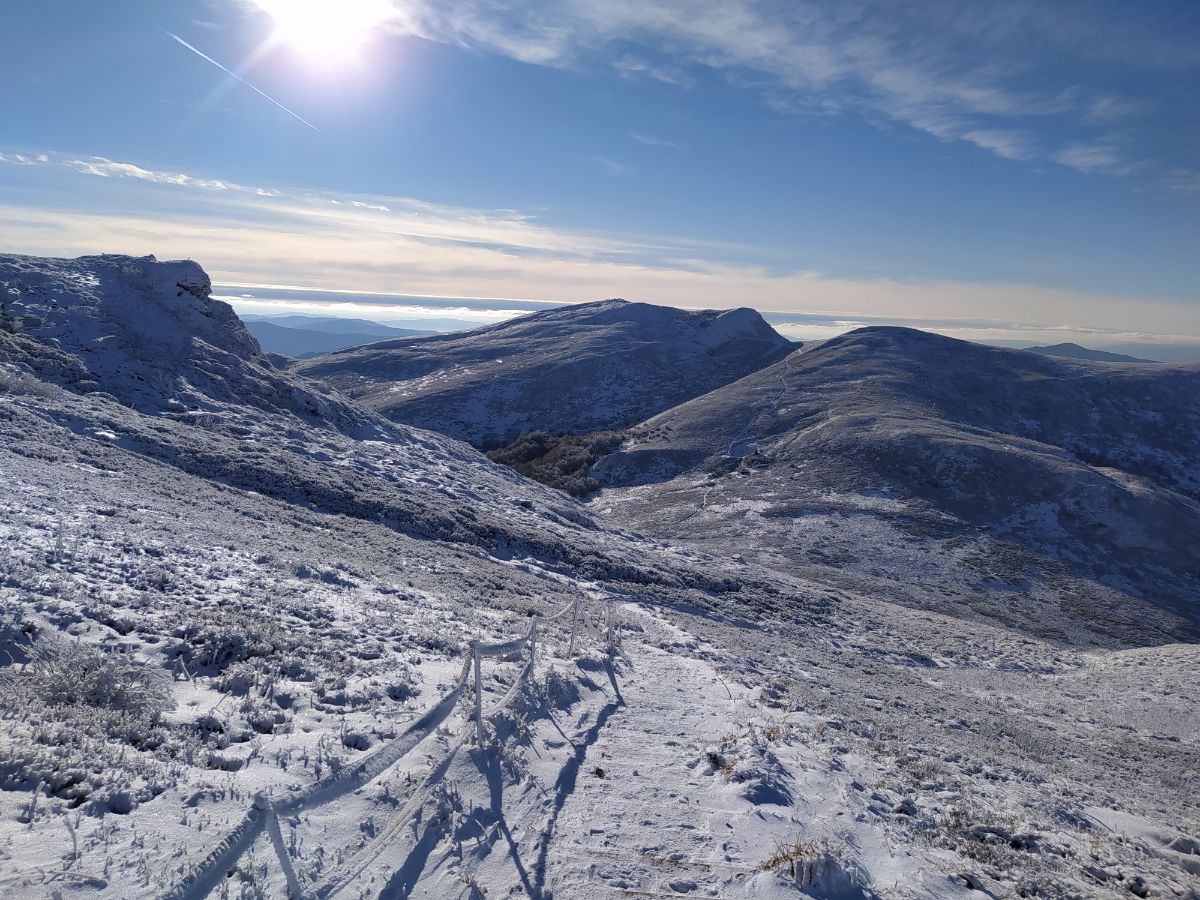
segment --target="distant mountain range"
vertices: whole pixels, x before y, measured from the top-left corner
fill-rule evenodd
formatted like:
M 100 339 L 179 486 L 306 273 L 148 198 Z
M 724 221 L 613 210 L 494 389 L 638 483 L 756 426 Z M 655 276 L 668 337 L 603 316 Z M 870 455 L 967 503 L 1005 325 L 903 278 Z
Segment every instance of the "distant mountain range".
M 1026 351 L 1054 357 L 1095 361 L 1144 363 L 1153 361 L 1133 356 L 1088 348 L 1074 343 L 1067 342 L 1053 345 L 1028 347 Z
M 242 315 L 242 319 L 247 329 L 258 341 L 263 351 L 300 359 L 310 358 L 341 349 L 365 345 L 382 340 L 424 336 L 439 333 L 433 330 L 420 330 L 394 327 L 367 320 L 345 318 L 296 315 L 268 316 Z
M 376 335 L 386 337 L 397 337 L 396 332 L 406 333 L 412 330 L 406 327 L 392 326 L 366 319 L 329 316 L 319 316 L 303 314 L 269 315 L 244 314 L 239 317 L 246 323 L 257 322 L 265 322 L 287 328 L 315 331 L 332 334 Z M 420 333 L 436 333 L 436 329 L 423 329 Z
M 337 352 L 298 365 L 298 373 L 328 382 L 352 398 L 394 420 L 442 432 L 484 447 L 505 443 L 529 432 L 576 433 L 628 426 L 775 362 L 795 348 L 752 310 L 690 311 L 616 300 L 555 308 L 470 332 L 379 343 Z

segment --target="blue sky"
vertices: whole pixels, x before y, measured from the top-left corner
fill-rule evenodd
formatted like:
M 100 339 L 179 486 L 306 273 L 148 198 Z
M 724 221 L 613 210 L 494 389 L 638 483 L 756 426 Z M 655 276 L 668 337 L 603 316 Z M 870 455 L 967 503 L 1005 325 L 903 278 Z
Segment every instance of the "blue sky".
M 685 306 L 746 306 L 842 322 L 896 320 L 983 339 L 1076 339 L 1096 345 L 1151 343 L 1200 347 L 1200 8 L 1193 2 L 944 3 L 872 0 L 826 3 L 731 0 L 560 0 L 549 2 L 391 0 L 126 0 L 107 2 L 8 3 L 0 34 L 0 248 L 58 255 L 112 251 L 195 257 L 221 282 L 385 294 L 578 301 L 617 296 Z M 255 91 L 172 38 L 172 34 L 244 77 Z

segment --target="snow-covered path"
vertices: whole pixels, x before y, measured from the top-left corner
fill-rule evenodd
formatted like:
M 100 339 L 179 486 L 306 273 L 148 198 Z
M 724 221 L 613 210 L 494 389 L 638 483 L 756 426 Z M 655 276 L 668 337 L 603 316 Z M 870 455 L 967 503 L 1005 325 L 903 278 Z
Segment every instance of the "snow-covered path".
M 812 897 L 871 897 L 855 884 L 849 870 L 859 868 L 863 881 L 882 874 L 891 882 L 914 867 L 914 861 L 894 862 L 881 829 L 856 814 L 866 805 L 850 782 L 864 774 L 854 754 L 838 756 L 806 742 L 796 721 L 805 713 L 786 714 L 761 706 L 755 688 L 724 679 L 712 661 L 722 652 L 643 608 L 631 604 L 622 611 L 629 630 L 617 665 L 594 670 L 594 694 L 536 724 L 528 748 L 528 778 L 506 796 L 498 834 L 475 852 L 460 855 L 464 871 L 458 876 L 480 892 L 462 896 L 566 898 L 701 896 L 774 898 L 802 896 L 786 865 L 762 867 L 781 846 L 803 847 L 814 872 L 806 884 Z M 420 896 L 446 896 L 450 883 L 443 872 L 431 871 L 415 893 Z M 826 843 L 840 849 L 834 856 L 824 852 Z
M 556 897 L 610 897 L 615 889 L 689 891 L 719 868 L 729 868 L 732 831 L 725 811 L 706 806 L 700 798 L 713 779 L 704 749 L 731 726 L 731 698 L 709 664 L 650 645 L 639 645 L 637 656 L 629 661 L 614 709 L 585 750 L 575 773 L 564 770 L 562 804 L 553 827 L 562 838 L 550 841 L 544 869 L 544 887 Z

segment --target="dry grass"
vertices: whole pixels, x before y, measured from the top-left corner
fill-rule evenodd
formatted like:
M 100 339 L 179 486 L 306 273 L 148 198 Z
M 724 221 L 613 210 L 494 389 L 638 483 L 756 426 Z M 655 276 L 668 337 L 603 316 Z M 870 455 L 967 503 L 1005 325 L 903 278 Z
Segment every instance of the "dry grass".
M 773 871 L 779 869 L 785 869 L 794 876 L 795 867 L 797 863 L 811 862 L 817 859 L 821 852 L 819 844 L 814 840 L 798 840 L 789 844 L 777 844 L 773 853 L 759 864 L 758 871 Z

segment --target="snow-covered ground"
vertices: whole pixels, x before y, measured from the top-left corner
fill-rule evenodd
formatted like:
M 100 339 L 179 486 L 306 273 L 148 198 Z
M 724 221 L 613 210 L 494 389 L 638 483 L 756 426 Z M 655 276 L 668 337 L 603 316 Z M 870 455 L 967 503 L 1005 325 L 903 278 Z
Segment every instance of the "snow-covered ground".
M 674 546 L 620 529 L 598 510 L 523 479 L 454 440 L 387 422 L 315 382 L 275 369 L 208 291 L 197 266 L 110 257 L 76 261 L 0 260 L 0 885 L 13 897 L 622 897 L 1197 897 L 1200 874 L 1200 658 L 1196 645 L 1155 641 L 1095 648 L 988 614 L 1008 598 L 1066 600 L 1024 585 L 963 581 L 978 615 L 947 615 L 938 597 L 963 564 L 937 536 L 937 515 L 923 512 L 930 544 L 913 544 L 911 529 L 874 535 L 879 571 L 843 555 L 867 538 L 822 544 L 826 559 L 803 570 L 760 566 L 736 545 Z M 536 662 L 522 643 L 480 665 L 484 742 L 476 744 L 470 642 L 501 643 L 527 636 L 536 617 L 579 608 L 575 653 L 569 652 L 572 615 L 538 623 Z M 911 508 L 893 496 L 824 490 L 821 532 L 851 527 L 841 516 L 910 516 Z M 697 517 L 734 508 L 745 522 L 762 513 L 761 501 L 695 482 Z M 616 608 L 616 646 L 609 650 L 605 606 Z M 900 566 L 913 574 L 905 585 L 888 578 Z

